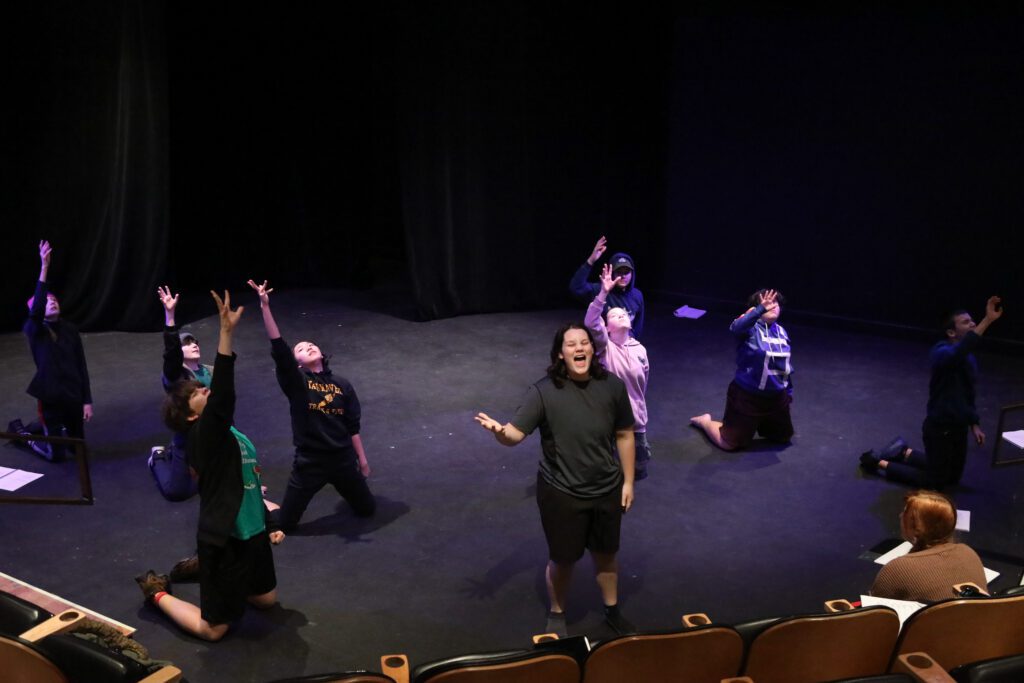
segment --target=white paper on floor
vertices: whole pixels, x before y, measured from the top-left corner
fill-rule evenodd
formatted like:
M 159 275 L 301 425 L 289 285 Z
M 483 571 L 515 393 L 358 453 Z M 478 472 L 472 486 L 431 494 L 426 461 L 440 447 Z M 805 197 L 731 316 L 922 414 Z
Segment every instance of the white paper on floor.
M 43 476 L 43 474 L 8 468 L 0 468 L 0 490 L 9 491 L 15 491 L 29 483 Z

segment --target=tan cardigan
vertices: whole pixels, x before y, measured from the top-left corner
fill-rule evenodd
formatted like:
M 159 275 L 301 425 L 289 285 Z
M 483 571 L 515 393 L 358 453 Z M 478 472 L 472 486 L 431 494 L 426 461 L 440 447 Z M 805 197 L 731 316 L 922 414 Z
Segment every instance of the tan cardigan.
M 973 582 L 987 592 L 987 584 L 982 563 L 978 555 L 965 544 L 944 543 L 922 550 L 909 553 L 893 560 L 881 569 L 869 591 L 872 596 L 912 601 L 931 602 L 954 597 L 952 585 L 958 583 Z

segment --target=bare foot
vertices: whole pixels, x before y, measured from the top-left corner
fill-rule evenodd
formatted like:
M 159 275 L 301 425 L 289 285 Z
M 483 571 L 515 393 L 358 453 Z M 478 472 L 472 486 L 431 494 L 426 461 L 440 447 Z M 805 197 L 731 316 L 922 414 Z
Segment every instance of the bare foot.
M 703 428 L 711 421 L 711 417 L 709 413 L 706 413 L 701 415 L 692 417 L 690 420 L 690 423 L 696 426 Z

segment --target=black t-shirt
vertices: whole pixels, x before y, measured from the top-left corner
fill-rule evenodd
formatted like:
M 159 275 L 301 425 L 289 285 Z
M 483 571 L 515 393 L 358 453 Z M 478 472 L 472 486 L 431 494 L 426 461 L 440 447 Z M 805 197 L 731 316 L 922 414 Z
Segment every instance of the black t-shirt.
M 565 381 L 561 390 L 547 377 L 532 385 L 510 423 L 527 435 L 540 427 L 543 456 L 539 464 L 541 474 L 548 483 L 566 493 L 583 498 L 602 497 L 621 485 L 623 478 L 621 466 L 615 454 L 615 431 L 632 427 L 634 418 L 624 382 L 609 373 L 604 379 L 591 379 L 585 382 Z

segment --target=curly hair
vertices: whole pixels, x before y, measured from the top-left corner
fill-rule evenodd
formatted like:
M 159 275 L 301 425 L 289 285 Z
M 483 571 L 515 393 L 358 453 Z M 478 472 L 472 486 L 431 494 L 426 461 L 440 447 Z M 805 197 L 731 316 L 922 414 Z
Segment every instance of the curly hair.
M 595 353 L 592 359 L 589 371 L 590 377 L 597 379 L 604 379 L 607 375 L 607 371 L 597 360 L 595 343 L 591 332 L 584 324 L 577 322 L 571 322 L 562 325 L 555 333 L 550 353 L 550 364 L 546 370 L 546 374 L 550 378 L 557 388 L 561 388 L 568 377 L 568 373 L 563 359 L 559 357 L 561 352 L 565 334 L 572 329 L 580 329 L 586 332 L 591 345 L 594 349 Z
M 201 382 L 193 379 L 176 381 L 170 388 L 161 407 L 161 415 L 164 423 L 173 431 L 177 433 L 187 432 L 193 422 L 189 418 L 194 414 L 189 403 L 194 392 L 204 386 Z

